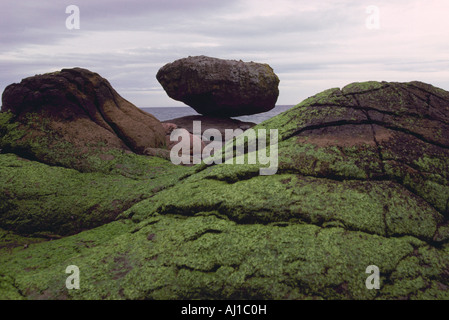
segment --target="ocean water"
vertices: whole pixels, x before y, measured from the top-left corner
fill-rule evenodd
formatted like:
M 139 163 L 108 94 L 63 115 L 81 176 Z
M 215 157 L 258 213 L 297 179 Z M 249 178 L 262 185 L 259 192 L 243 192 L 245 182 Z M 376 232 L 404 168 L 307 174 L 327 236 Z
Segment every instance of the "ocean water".
M 198 113 L 193 109 L 189 107 L 155 107 L 151 108 L 140 108 L 143 110 L 153 115 L 161 121 L 164 121 L 176 118 L 193 115 L 198 115 Z M 253 115 L 234 117 L 232 118 L 242 121 L 248 122 L 252 122 L 257 124 L 262 122 L 279 114 L 295 106 L 293 105 L 279 105 L 267 112 Z

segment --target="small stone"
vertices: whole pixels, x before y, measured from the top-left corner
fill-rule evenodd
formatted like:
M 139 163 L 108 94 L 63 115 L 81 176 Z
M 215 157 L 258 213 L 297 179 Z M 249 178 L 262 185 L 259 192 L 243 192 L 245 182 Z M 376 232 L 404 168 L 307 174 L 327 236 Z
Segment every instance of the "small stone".
M 156 235 L 152 233 L 147 236 L 147 240 L 152 241 L 155 237 Z

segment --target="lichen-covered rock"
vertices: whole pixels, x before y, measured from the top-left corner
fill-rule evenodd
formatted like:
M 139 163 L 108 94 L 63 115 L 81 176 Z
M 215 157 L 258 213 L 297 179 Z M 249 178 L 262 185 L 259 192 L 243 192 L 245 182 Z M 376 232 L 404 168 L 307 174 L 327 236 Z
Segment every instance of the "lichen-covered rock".
M 18 247 L 0 257 L 1 273 L 6 276 L 3 281 L 11 297 L 18 294 L 24 298 L 75 299 L 449 299 L 449 213 L 449 143 L 448 138 L 449 92 L 419 82 L 403 83 L 370 82 L 352 84 L 342 89 L 332 89 L 307 99 L 292 109 L 253 128 L 279 129 L 279 168 L 276 175 L 259 176 L 259 165 L 198 165 L 171 187 L 161 190 L 122 213 L 119 220 L 98 228 L 56 241 L 31 244 L 26 248 Z M 66 290 L 64 267 L 76 264 L 83 274 L 80 290 Z M 380 271 L 380 290 L 366 288 L 367 266 L 376 265 Z
M 141 154 L 149 147 L 158 148 L 165 146 L 165 134 L 161 123 L 153 116 L 139 109 L 119 95 L 106 80 L 97 74 L 85 69 L 73 68 L 23 79 L 19 84 L 11 84 L 3 91 L 0 127 L 0 147 L 5 152 L 12 152 L 47 163 L 85 170 L 89 167 L 85 158 L 91 153 L 102 153 L 112 149 L 129 151 Z
M 158 72 L 156 77 L 170 98 L 181 101 L 190 106 L 200 114 L 213 116 L 228 117 L 254 114 L 266 112 L 274 108 L 279 94 L 279 79 L 268 64 L 219 59 L 203 56 L 196 56 L 177 60 L 162 67 Z

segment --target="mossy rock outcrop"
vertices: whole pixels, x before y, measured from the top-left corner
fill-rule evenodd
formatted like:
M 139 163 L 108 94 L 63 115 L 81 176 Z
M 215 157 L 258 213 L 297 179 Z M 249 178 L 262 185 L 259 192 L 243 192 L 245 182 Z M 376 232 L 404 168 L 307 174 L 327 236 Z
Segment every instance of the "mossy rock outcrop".
M 73 68 L 26 78 L 19 83 L 9 85 L 3 92 L 0 119 L 0 148 L 5 152 L 12 152 L 27 158 L 54 165 L 77 169 L 81 171 L 94 171 L 98 170 L 92 162 L 91 157 L 106 159 L 114 158 L 110 151 L 121 151 L 131 153 L 144 154 L 145 148 L 165 148 L 165 131 L 161 123 L 152 115 L 141 110 L 119 95 L 112 87 L 108 81 L 96 73 L 80 68 Z
M 188 172 L 187 168 L 174 166 L 168 161 L 156 157 L 152 158 L 141 156 L 131 156 L 122 162 L 134 167 L 129 172 L 123 168 L 114 170 L 106 174 L 101 172 L 81 173 L 77 170 L 47 165 L 21 158 L 13 154 L 0 154 L 0 228 L 13 232 L 19 235 L 55 239 L 99 226 L 115 220 L 118 215 L 133 205 L 167 187 L 174 185 L 180 177 Z
M 5 289 L 5 297 L 61 299 L 424 299 L 449 299 L 449 176 L 449 137 L 445 134 L 449 128 L 449 92 L 419 82 L 403 83 L 370 82 L 352 84 L 340 89 L 331 89 L 307 99 L 288 111 L 260 124 L 252 129 L 278 129 L 279 168 L 274 176 L 259 175 L 259 165 L 198 165 L 178 179 L 172 186 L 157 191 L 120 214 L 118 220 L 97 228 L 51 242 L 31 243 L 25 248 L 2 249 L 0 287 Z M 65 286 L 67 265 L 77 265 L 81 273 L 80 290 L 68 290 Z M 376 265 L 380 271 L 380 290 L 366 288 L 367 266 Z

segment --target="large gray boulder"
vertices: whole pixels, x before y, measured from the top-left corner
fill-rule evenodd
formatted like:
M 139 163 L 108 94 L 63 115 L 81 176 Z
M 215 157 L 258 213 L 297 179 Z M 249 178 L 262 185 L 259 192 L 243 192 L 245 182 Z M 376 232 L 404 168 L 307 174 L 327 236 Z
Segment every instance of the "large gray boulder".
M 162 67 L 158 72 L 156 77 L 170 98 L 181 101 L 190 106 L 200 114 L 214 116 L 227 117 L 256 114 L 266 112 L 274 108 L 279 94 L 279 79 L 269 65 L 260 63 L 218 59 L 204 56 L 196 56 L 177 60 Z

